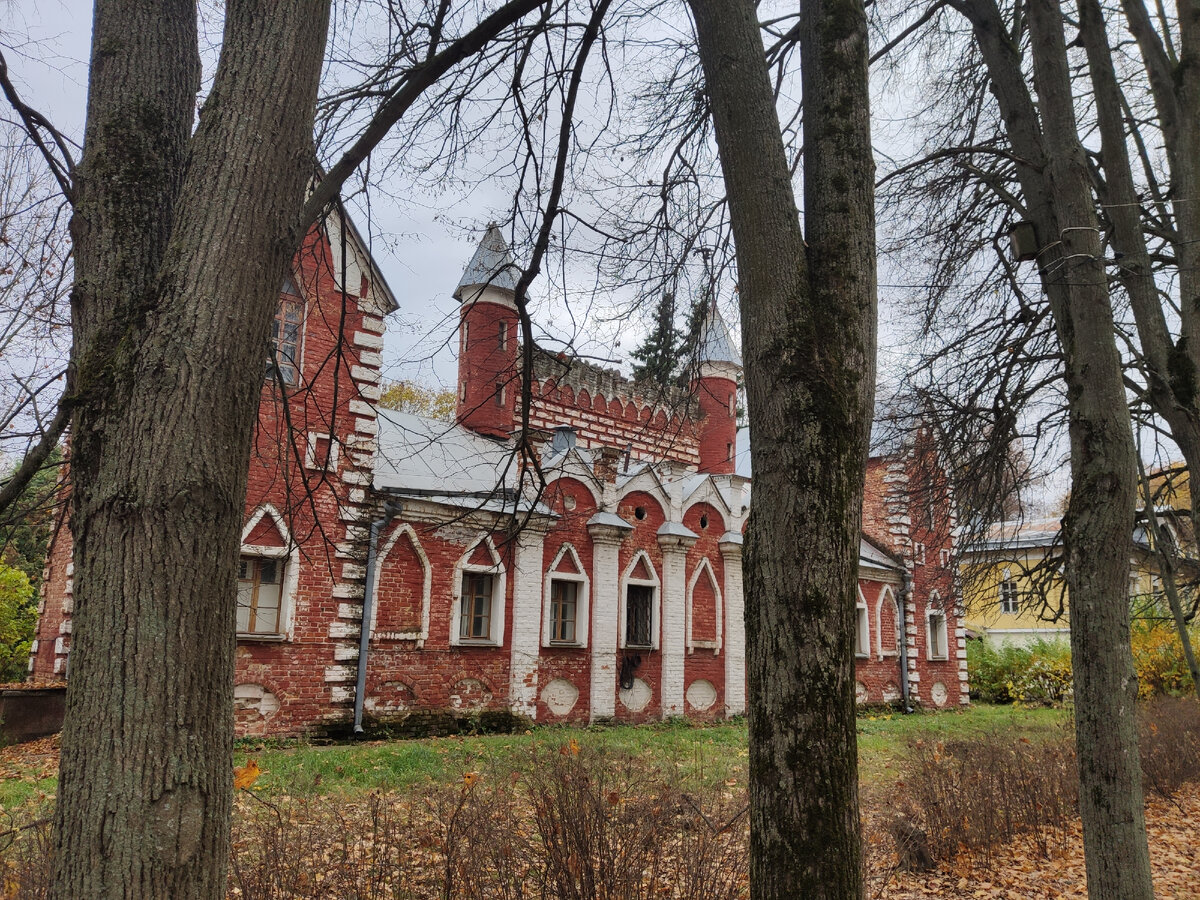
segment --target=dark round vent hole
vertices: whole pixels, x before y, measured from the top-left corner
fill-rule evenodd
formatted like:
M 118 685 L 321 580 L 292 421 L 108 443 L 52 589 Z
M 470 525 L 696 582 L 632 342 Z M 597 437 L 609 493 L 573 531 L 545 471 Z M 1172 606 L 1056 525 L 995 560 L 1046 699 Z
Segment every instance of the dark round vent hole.
M 635 515 L 636 519 L 641 520 L 645 519 L 646 515 L 646 511 L 644 507 L 635 507 Z
M 699 523 L 702 530 L 707 529 L 708 525 L 708 519 L 707 515 L 702 515 L 700 518 Z

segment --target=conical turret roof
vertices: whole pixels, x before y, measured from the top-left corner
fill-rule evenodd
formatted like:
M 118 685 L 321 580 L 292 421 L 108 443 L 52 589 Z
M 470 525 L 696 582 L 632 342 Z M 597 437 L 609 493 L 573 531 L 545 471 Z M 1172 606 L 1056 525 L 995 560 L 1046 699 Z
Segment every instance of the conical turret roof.
M 520 271 L 514 260 L 507 242 L 497 225 L 491 223 L 458 283 L 453 296 L 460 301 L 464 299 L 463 293 L 466 288 L 483 286 L 485 285 L 515 293 Z
M 698 348 L 698 362 L 702 364 L 707 363 L 728 364 L 742 368 L 742 361 L 737 344 L 733 338 L 727 325 L 718 310 L 714 301 L 708 305 Z

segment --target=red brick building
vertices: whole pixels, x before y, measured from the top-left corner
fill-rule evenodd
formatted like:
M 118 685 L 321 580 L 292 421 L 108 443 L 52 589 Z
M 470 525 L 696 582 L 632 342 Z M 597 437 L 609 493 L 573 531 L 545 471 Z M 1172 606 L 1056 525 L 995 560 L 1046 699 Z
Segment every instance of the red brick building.
M 750 498 L 750 480 L 735 472 L 740 357 L 728 329 L 714 308 L 707 317 L 694 379 L 687 389 L 646 389 L 607 369 L 533 348 L 529 422 L 535 459 L 520 456 L 522 358 L 514 293 L 518 271 L 498 229 L 489 229 L 454 292 L 460 302 L 457 422 L 451 423 L 378 409 L 383 320 L 397 305 L 351 225 L 335 220 L 307 240 L 282 291 L 274 342 L 278 371 L 264 383 L 247 503 L 239 587 L 236 701 L 239 732 L 258 735 L 493 710 L 514 712 L 542 722 L 649 721 L 680 715 L 702 718 L 741 714 L 746 704 L 741 549 Z M 871 462 L 860 557 L 858 694 L 862 703 L 908 699 L 940 707 L 966 702 L 965 656 L 952 568 L 950 506 L 913 500 L 914 473 L 929 452 L 907 447 Z M 64 528 L 48 560 L 42 612 L 30 664 L 39 679 L 67 677 L 72 599 L 70 541 Z

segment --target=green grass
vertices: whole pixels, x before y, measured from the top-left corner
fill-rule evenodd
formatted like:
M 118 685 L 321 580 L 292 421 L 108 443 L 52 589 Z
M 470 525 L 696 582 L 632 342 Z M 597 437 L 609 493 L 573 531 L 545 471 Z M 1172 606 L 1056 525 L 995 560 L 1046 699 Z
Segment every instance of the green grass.
M 319 745 L 298 741 L 239 741 L 235 760 L 240 766 L 252 755 L 264 771 L 255 787 L 264 795 L 351 796 L 374 790 L 399 790 L 431 782 L 446 784 L 459 782 L 465 772 L 478 771 L 501 776 L 521 767 L 531 752 L 556 753 L 573 738 L 580 746 L 616 756 L 634 756 L 648 765 L 674 772 L 685 781 L 710 786 L 732 778 L 744 783 L 748 772 L 747 732 L 744 721 L 696 726 L 683 722 L 656 725 L 579 728 L 548 726 L 517 734 Z M 1062 709 L 1028 709 L 978 704 L 964 710 L 904 715 L 884 710 L 865 712 L 858 720 L 860 771 L 864 785 L 884 785 L 892 779 L 912 740 L 952 740 L 994 731 L 1035 738 L 1061 734 L 1069 715 Z M 0 785 L 0 808 L 27 813 L 56 793 L 57 779 L 41 759 L 24 764 L 17 755 L 9 758 Z
M 18 809 L 29 810 L 48 802 L 48 798 L 55 795 L 57 787 L 57 776 L 39 777 L 31 775 L 20 778 L 6 777 L 0 781 L 0 809 L 11 811 Z
M 351 794 L 375 789 L 396 790 L 427 782 L 457 783 L 467 771 L 484 771 L 500 776 L 519 768 L 530 752 L 557 753 L 573 739 L 582 747 L 619 756 L 629 755 L 645 759 L 648 764 L 677 771 L 683 778 L 709 784 L 746 770 L 746 730 L 743 722 L 696 726 L 682 722 L 657 725 L 580 728 L 546 727 L 519 734 L 471 736 L 319 746 L 302 743 L 255 748 L 253 742 L 242 741 L 235 761 L 240 765 L 253 756 L 264 771 L 257 784 L 264 794 Z
M 503 775 L 520 767 L 530 752 L 557 752 L 574 737 L 580 746 L 615 755 L 631 755 L 697 783 L 712 784 L 732 778 L 745 782 L 748 765 L 746 726 L 742 721 L 709 725 L 669 724 L 585 728 L 542 727 L 522 734 L 458 737 L 321 746 L 298 742 L 255 745 L 252 741 L 239 742 L 238 765 L 255 756 L 264 772 L 256 785 L 264 795 L 350 795 L 372 790 L 398 790 L 428 782 L 455 783 L 471 770 Z M 864 784 L 885 783 L 913 740 L 950 740 L 991 732 L 1005 732 L 1035 739 L 1061 733 L 1068 715 L 1062 710 L 975 705 L 965 710 L 905 715 L 884 711 L 868 712 L 858 719 L 860 770 Z
M 892 771 L 903 759 L 910 744 L 916 740 L 937 741 L 959 740 L 991 733 L 1001 733 L 1016 737 L 1027 737 L 1033 740 L 1060 736 L 1069 724 L 1069 712 L 1061 708 L 1023 708 L 1019 706 L 975 704 L 963 709 L 934 712 L 918 712 L 907 716 L 886 711 L 865 713 L 858 718 L 858 737 L 860 777 L 866 785 L 890 780 Z

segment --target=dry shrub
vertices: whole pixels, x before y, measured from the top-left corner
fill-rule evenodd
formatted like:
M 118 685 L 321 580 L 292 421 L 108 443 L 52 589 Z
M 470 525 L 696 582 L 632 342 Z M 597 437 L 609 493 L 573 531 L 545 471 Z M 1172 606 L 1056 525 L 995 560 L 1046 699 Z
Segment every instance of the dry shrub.
M 962 850 L 974 851 L 983 863 L 991 864 L 993 848 L 1008 844 L 1017 834 L 1030 834 L 1043 856 L 1064 843 L 1077 808 L 1078 788 L 1073 746 L 1068 738 L 1034 741 L 992 735 L 970 740 L 941 743 L 916 742 L 911 749 L 904 779 L 896 789 L 902 796 L 891 830 L 901 859 L 913 864 L 949 860 Z
M 741 896 L 748 869 L 745 836 L 738 799 L 714 797 L 707 809 L 660 772 L 647 772 L 635 758 L 581 749 L 573 741 L 560 753 L 533 754 L 524 778 L 537 832 L 543 878 L 543 896 L 573 900 L 637 900 L 654 897 L 671 897 L 686 900 L 735 898 Z
M 354 804 L 330 798 L 282 798 L 278 804 L 240 795 L 235 816 L 230 867 L 230 895 L 251 900 L 365 900 L 419 896 L 438 896 L 430 891 L 427 883 L 440 881 L 428 858 L 438 841 L 430 823 L 414 815 L 411 806 L 373 792 Z
M 0 897 L 27 900 L 43 900 L 50 897 L 50 884 L 53 862 L 50 822 L 44 819 L 22 825 L 17 823 L 10 814 L 4 813 L 0 815 Z
M 629 756 L 580 749 L 573 740 L 559 752 L 531 752 L 517 770 L 464 773 L 461 783 L 417 789 L 403 796 L 372 795 L 357 801 L 282 798 L 278 803 L 240 796 L 231 866 L 230 894 L 252 900 L 365 900 L 369 898 L 428 898 L 434 900 L 648 900 L 653 897 L 683 900 L 734 900 L 745 895 L 747 876 L 745 797 L 730 793 L 697 801 L 675 782 Z
M 1143 704 L 1140 710 L 1140 755 L 1145 786 L 1164 797 L 1170 797 L 1186 782 L 1200 778 L 1200 703 L 1193 697 L 1158 697 Z

